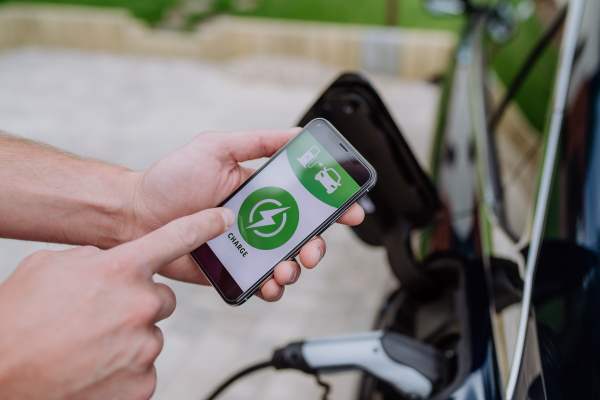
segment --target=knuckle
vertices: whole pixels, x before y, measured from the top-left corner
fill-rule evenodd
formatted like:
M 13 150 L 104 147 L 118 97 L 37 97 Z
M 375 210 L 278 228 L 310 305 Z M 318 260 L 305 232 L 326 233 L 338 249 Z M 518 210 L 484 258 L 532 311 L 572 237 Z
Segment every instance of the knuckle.
M 170 305 L 174 308 L 176 304 L 176 300 L 177 301 L 175 292 L 167 285 L 161 283 L 157 283 L 157 286 L 160 287 L 162 291 L 166 294 L 165 299 L 166 302 L 171 303 L 168 305 Z
M 148 369 L 141 378 L 135 395 L 134 400 L 149 400 L 153 395 L 156 389 L 157 379 L 157 375 L 156 370 L 154 366 Z
M 145 292 L 140 295 L 136 298 L 134 306 L 132 307 L 132 311 L 134 315 L 141 319 L 145 322 L 149 320 L 152 321 L 157 317 L 162 305 L 159 297 L 151 293 Z
M 198 243 L 199 237 L 199 233 L 195 226 L 191 222 L 186 219 L 181 219 L 175 223 L 172 230 L 174 235 L 176 239 L 181 241 L 188 247 L 194 247 Z
M 144 370 L 153 365 L 154 362 L 161 352 L 163 347 L 163 341 L 154 335 L 150 335 L 149 337 L 141 347 L 137 355 L 135 364 L 142 370 Z
M 54 254 L 54 252 L 49 250 L 40 250 L 27 257 L 24 261 L 35 263 L 49 261 L 53 258 Z
M 51 262 L 55 256 L 55 252 L 48 250 L 40 250 L 28 256 L 21 261 L 18 266 L 22 269 L 27 270 L 34 268 L 43 264 Z

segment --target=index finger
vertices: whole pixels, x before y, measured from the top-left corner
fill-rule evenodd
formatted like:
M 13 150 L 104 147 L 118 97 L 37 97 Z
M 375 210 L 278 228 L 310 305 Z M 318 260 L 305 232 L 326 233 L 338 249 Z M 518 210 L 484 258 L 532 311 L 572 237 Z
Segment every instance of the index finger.
M 270 157 L 275 153 L 301 130 L 301 128 L 294 128 L 286 130 L 261 129 L 231 133 L 222 135 L 225 153 L 230 156 L 237 162 L 241 162 L 264 157 Z
M 234 214 L 231 210 L 224 208 L 217 208 L 204 210 L 195 214 L 177 219 L 162 227 L 134 241 L 116 247 L 108 251 L 113 256 L 125 258 L 129 261 L 134 260 L 134 267 L 147 268 L 151 274 L 156 273 L 172 262 L 196 249 L 203 244 L 225 232 L 233 225 L 235 218 Z

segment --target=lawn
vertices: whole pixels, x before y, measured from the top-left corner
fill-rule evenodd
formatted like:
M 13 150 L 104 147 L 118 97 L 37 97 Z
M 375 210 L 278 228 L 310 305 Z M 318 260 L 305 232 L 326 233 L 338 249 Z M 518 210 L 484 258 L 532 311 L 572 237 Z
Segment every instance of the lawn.
M 0 4 L 8 2 L 16 3 L 20 2 L 33 3 L 49 3 L 68 4 L 85 5 L 92 6 L 125 8 L 131 11 L 133 15 L 151 24 L 158 22 L 163 16 L 164 11 L 180 2 L 180 0 L 93 0 L 8 0 L 0 0 Z
M 214 8 L 216 12 L 229 12 L 234 14 L 277 18 L 324 21 L 348 23 L 381 25 L 385 24 L 385 11 L 386 0 L 258 0 L 258 7 L 253 10 L 245 12 L 235 11 L 234 0 L 214 0 Z M 12 2 L 30 2 L 72 4 L 127 8 L 134 15 L 152 25 L 160 21 L 166 10 L 184 2 L 180 0 L 29 0 L 7 0 Z M 422 8 L 419 0 L 400 0 L 399 21 L 401 26 L 440 29 L 448 29 L 457 30 L 461 24 L 461 18 L 437 18 L 429 16 Z M 8 1 L 0 0 L 0 4 Z
M 258 6 L 250 11 L 241 11 L 233 6 L 236 0 L 214 0 L 213 10 L 202 14 L 189 16 L 190 24 L 203 18 L 219 13 L 274 18 L 359 24 L 384 25 L 386 20 L 386 8 L 387 0 L 257 0 Z M 547 110 L 547 103 L 535 100 L 548 98 L 551 88 L 551 84 L 556 64 L 557 50 L 551 47 L 543 56 L 517 96 L 517 101 L 534 126 L 541 131 L 543 127 Z M 542 27 L 536 18 L 530 18 L 522 24 L 515 39 L 502 48 L 495 57 L 494 68 L 503 82 L 507 85 L 511 81 L 541 32 Z M 34 0 L 38 2 L 87 5 L 125 8 L 131 11 L 133 15 L 151 25 L 157 25 L 164 16 L 166 11 L 181 4 L 183 0 Z M 404 27 L 428 29 L 441 29 L 459 32 L 464 24 L 464 17 L 433 17 L 423 9 L 421 0 L 399 0 L 398 25 Z M 24 0 L 10 0 L 15 3 Z M 0 0 L 1 4 L 7 0 Z
M 248 12 L 238 14 L 278 18 L 308 20 L 329 21 L 346 23 L 380 25 L 384 25 L 386 20 L 386 0 L 305 0 L 301 1 L 279 0 L 262 0 L 256 9 Z M 421 4 L 421 0 L 399 0 L 400 6 L 398 20 L 400 26 L 433 29 L 449 29 L 457 32 L 462 25 L 463 19 L 459 17 L 447 18 L 434 17 L 426 13 Z

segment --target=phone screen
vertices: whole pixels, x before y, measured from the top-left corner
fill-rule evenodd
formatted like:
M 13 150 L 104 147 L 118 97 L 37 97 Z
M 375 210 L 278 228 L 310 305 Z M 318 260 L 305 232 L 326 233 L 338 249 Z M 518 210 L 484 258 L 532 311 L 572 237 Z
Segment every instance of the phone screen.
M 222 205 L 235 213 L 238 221 L 228 231 L 195 250 L 192 254 L 226 298 L 231 299 L 250 289 L 280 261 L 306 239 L 311 237 L 320 226 L 331 217 L 369 181 L 370 173 L 351 151 L 343 138 L 334 133 L 322 119 L 319 123 L 313 121 L 261 170 L 248 181 Z

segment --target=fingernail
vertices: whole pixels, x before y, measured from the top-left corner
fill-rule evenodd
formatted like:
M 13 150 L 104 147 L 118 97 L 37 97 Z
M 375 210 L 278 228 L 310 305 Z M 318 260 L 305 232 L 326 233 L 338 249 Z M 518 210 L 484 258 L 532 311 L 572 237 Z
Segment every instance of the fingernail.
M 273 297 L 273 298 L 277 298 L 281 293 L 282 289 L 283 291 L 283 286 L 279 285 L 278 291 L 276 293 Z
M 319 261 L 322 260 L 323 256 L 324 256 L 324 252 L 322 247 L 320 246 L 318 247 L 319 253 Z
M 223 219 L 225 224 L 225 231 L 226 231 L 234 224 L 235 220 L 235 216 L 232 210 L 226 208 L 222 208 L 221 213 Z
M 297 275 L 297 270 L 296 268 L 292 268 L 292 269 L 289 276 L 288 283 L 290 283 L 290 284 L 295 282 Z

